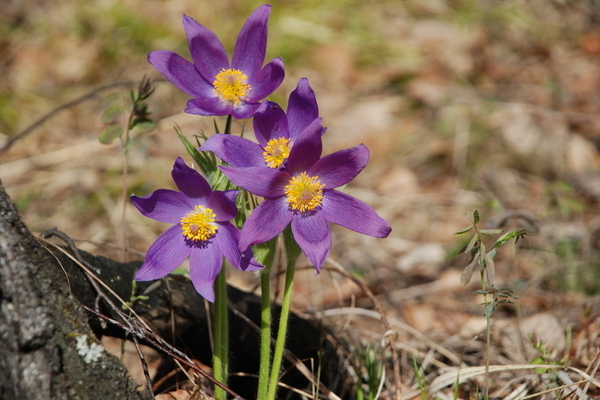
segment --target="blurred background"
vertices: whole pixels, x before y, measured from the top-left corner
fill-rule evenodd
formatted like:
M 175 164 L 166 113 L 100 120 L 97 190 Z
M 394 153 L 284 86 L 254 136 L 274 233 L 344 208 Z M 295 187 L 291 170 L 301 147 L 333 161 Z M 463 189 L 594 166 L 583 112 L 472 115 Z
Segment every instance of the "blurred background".
M 600 232 L 599 199 L 600 91 L 600 2 L 593 0 L 447 0 L 396 1 L 366 0 L 290 0 L 272 2 L 266 62 L 279 55 L 285 60 L 286 80 L 270 99 L 283 105 L 301 77 L 307 77 L 316 93 L 326 132 L 324 154 L 365 143 L 371 151 L 370 164 L 346 190 L 375 208 L 394 227 L 389 239 L 368 238 L 344 229 L 335 229 L 331 260 L 364 280 L 392 317 L 403 321 L 473 365 L 482 364 L 480 333 L 485 329 L 476 279 L 464 289 L 460 284 L 460 273 L 470 260 L 456 256 L 471 238 L 453 233 L 471 224 L 474 210 L 480 211 L 482 228 L 527 229 L 526 239 L 498 250 L 495 286 L 512 288 L 520 297 L 518 312 L 513 306 L 500 307 L 495 314 L 501 328 L 494 332 L 496 363 L 529 362 L 533 353 L 511 351 L 507 333 L 516 316 L 546 343 L 554 360 L 565 358 L 582 369 L 590 365 L 599 346 Z M 190 59 L 180 16 L 185 13 L 215 32 L 230 52 L 244 20 L 262 1 L 120 0 L 83 1 L 4 0 L 0 17 L 0 179 L 33 233 L 55 226 L 69 235 L 84 249 L 119 260 L 121 236 L 126 235 L 129 260 L 140 258 L 165 225 L 145 218 L 129 205 L 122 228 L 123 154 L 117 139 L 109 145 L 99 143 L 108 98 L 121 102 L 125 92 L 144 77 L 163 78 L 145 60 L 151 50 L 172 50 Z M 214 133 L 213 118 L 182 114 L 188 97 L 166 81 L 158 81 L 149 103 L 156 129 L 138 134 L 128 157 L 127 193 L 146 195 L 158 188 L 174 188 L 169 173 L 178 154 L 191 163 L 173 128 L 176 123 L 191 141 L 197 132 Z M 344 277 L 327 270 L 317 277 L 311 267 L 300 271 L 294 304 L 298 312 L 314 312 L 351 305 L 372 307 L 360 288 Z M 363 341 L 382 337 L 380 326 L 343 315 L 326 317 L 331 326 L 338 324 Z M 257 283 L 255 277 L 232 275 L 232 283 L 250 291 Z M 424 341 L 401 331 L 403 342 L 426 354 Z M 251 122 L 237 121 L 233 131 L 252 131 Z M 28 131 L 30 126 L 65 104 L 60 110 Z M 539 336 L 552 330 L 556 337 Z

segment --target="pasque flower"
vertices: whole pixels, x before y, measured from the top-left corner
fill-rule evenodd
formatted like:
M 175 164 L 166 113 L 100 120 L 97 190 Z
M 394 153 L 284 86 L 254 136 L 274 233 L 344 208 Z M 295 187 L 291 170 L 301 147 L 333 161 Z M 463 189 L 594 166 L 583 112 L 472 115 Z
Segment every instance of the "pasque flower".
M 299 82 L 296 89 L 290 93 L 286 114 L 277 103 L 267 101 L 262 104 L 254 115 L 253 124 L 254 131 L 258 144 L 242 137 L 224 134 L 214 134 L 201 146 L 200 151 L 210 150 L 221 159 L 234 167 L 251 167 L 266 166 L 272 168 L 279 169 L 284 167 L 293 145 L 302 132 L 318 117 L 318 108 L 315 95 L 306 78 L 302 78 Z
M 220 167 L 233 183 L 265 199 L 250 215 L 241 231 L 240 249 L 245 250 L 251 245 L 266 242 L 281 232 L 290 224 L 294 238 L 304 253 L 319 272 L 331 248 L 332 237 L 329 223 L 337 224 L 366 235 L 383 238 L 391 232 L 390 225 L 365 203 L 334 189 L 351 181 L 367 164 L 369 156 L 368 149 L 362 144 L 353 148 L 342 150 L 321 158 L 322 145 L 321 138 L 321 119 L 317 118 L 300 134 L 290 152 L 286 168 L 282 170 L 262 166 L 241 168 L 231 167 Z
M 187 15 L 183 15 L 183 22 L 193 63 L 173 52 L 164 50 L 150 53 L 147 60 L 170 81 L 180 89 L 194 98 L 187 102 L 185 112 L 204 116 L 223 115 L 231 114 L 234 118 L 242 119 L 251 117 L 264 99 L 280 85 L 284 77 L 283 61 L 277 57 L 263 67 L 266 50 L 267 34 L 267 22 L 271 9 L 271 5 L 262 5 L 248 19 L 241 30 L 236 42 L 230 62 L 222 44 L 215 34 Z
M 147 252 L 144 263 L 135 275 L 135 280 L 144 281 L 158 279 L 167 275 L 179 266 L 185 259 L 190 258 L 190 277 L 197 291 L 206 299 L 214 303 L 215 296 L 213 287 L 216 276 L 220 272 L 224 256 L 236 268 L 244 271 L 257 270 L 262 268 L 252 257 L 251 251 L 240 252 L 238 248 L 240 231 L 229 221 L 237 216 L 237 208 L 235 202 L 238 190 L 220 191 L 213 191 L 207 181 L 195 170 L 187 166 L 182 158 L 178 156 L 172 171 L 172 177 L 179 190 L 158 189 L 147 197 L 131 196 L 131 202 L 145 216 L 163 222 L 175 224 L 156 239 Z

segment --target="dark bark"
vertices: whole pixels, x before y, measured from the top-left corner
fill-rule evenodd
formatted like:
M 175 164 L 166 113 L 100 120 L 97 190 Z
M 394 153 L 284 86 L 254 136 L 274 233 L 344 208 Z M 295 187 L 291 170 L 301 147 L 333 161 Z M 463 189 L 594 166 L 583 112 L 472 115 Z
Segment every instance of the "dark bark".
M 0 398 L 5 400 L 56 399 L 152 399 L 150 393 L 137 391 L 138 385 L 131 380 L 117 358 L 102 350 L 95 359 L 93 349 L 99 349 L 99 343 L 90 328 L 87 317 L 69 290 L 65 273 L 58 268 L 54 259 L 30 233 L 20 219 L 12 203 L 0 184 L 0 341 Z
M 76 346 L 85 336 L 87 347 L 98 345 L 98 338 L 104 335 L 125 337 L 126 333 L 121 326 L 100 323 L 100 319 L 82 309 L 82 305 L 122 322 L 118 314 L 106 301 L 98 300 L 97 292 L 80 266 L 62 252 L 52 247 L 45 248 L 28 232 L 0 183 L 0 337 L 4 345 L 0 349 L 0 399 L 147 399 L 153 397 L 136 389 L 137 385 L 129 378 L 117 358 L 102 351 L 98 360 L 84 360 L 85 353 Z M 134 309 L 150 326 L 154 332 L 192 357 L 210 366 L 212 356 L 210 347 L 205 303 L 189 282 L 170 279 L 154 285 L 146 300 L 135 303 Z M 257 296 L 229 288 L 232 310 L 230 316 L 230 348 L 232 356 L 230 366 L 232 371 L 256 374 L 258 370 L 258 333 L 248 320 L 258 325 L 261 302 Z M 322 381 L 344 399 L 352 396 L 339 387 L 347 386 L 347 375 L 338 368 L 340 364 L 334 346 L 323 340 L 324 331 L 310 322 L 292 315 L 289 330 L 288 349 L 303 361 L 312 359 L 314 368 L 320 359 L 318 352 L 324 349 Z M 106 284 L 123 300 L 129 301 L 131 295 L 145 292 L 152 283 L 138 282 L 136 293 L 132 293 L 133 276 L 141 262 L 124 263 L 78 251 L 84 263 L 90 266 L 94 274 Z M 245 398 L 254 398 L 256 391 L 256 378 L 232 376 L 229 387 Z M 292 367 L 285 375 L 283 381 L 295 387 L 307 389 L 311 383 Z M 174 368 L 172 357 L 165 357 L 159 375 Z M 120 307 L 120 300 L 107 293 L 107 297 Z M 279 310 L 274 311 L 276 321 Z

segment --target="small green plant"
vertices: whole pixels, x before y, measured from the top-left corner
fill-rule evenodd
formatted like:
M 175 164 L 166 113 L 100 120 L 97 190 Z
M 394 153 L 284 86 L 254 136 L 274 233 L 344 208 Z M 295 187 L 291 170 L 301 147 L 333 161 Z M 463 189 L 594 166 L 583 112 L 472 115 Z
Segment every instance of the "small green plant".
M 479 211 L 475 210 L 473 216 L 473 223 L 469 226 L 454 234 L 460 236 L 472 231 L 476 232 L 465 248 L 460 254 L 470 254 L 471 260 L 461 274 L 461 282 L 464 286 L 469 283 L 476 267 L 479 267 L 480 273 L 481 289 L 473 293 L 483 295 L 483 301 L 480 305 L 484 306 L 483 313 L 487 323 L 486 328 L 486 372 L 485 376 L 486 386 L 483 395 L 484 400 L 489 398 L 489 368 L 490 358 L 489 354 L 491 339 L 491 319 L 494 312 L 500 304 L 509 303 L 514 303 L 513 299 L 518 299 L 518 297 L 511 289 L 505 288 L 498 288 L 493 285 L 493 281 L 495 276 L 495 266 L 494 259 L 496 254 L 496 250 L 502 247 L 511 240 L 515 238 L 515 242 L 524 237 L 527 233 L 525 229 L 510 231 L 503 233 L 503 229 L 480 229 L 476 226 L 480 221 Z M 502 234 L 497 238 L 491 250 L 487 251 L 484 238 Z
M 427 400 L 429 399 L 426 381 L 425 378 L 425 372 L 422 366 L 417 364 L 417 361 L 415 357 L 413 357 L 413 368 L 415 376 L 421 397 L 421 400 Z
M 375 346 L 369 346 L 356 355 L 355 359 L 361 361 L 358 370 L 362 372 L 361 379 L 358 384 L 356 396 L 357 400 L 375 400 L 378 395 L 381 380 L 383 372 L 383 367 L 377 355 L 378 353 Z
M 99 137 L 100 143 L 108 144 L 118 137 L 121 141 L 121 145 L 126 153 L 132 143 L 132 138 L 130 134 L 134 129 L 140 133 L 144 133 L 154 129 L 156 125 L 150 118 L 151 112 L 148 107 L 147 101 L 154 92 L 154 88 L 151 80 L 144 78 L 138 83 L 137 87 L 128 91 L 123 94 L 119 93 L 114 93 L 106 97 L 103 103 L 106 108 L 102 115 L 101 120 L 107 126 Z M 127 120 L 124 124 L 120 122 L 124 112 L 127 112 Z

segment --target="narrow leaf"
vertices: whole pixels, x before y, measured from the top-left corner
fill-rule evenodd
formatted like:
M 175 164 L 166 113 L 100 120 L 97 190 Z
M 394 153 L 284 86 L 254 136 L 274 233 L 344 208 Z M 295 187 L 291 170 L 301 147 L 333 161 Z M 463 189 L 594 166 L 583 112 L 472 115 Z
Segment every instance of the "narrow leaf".
M 469 253 L 474 247 L 477 242 L 478 237 L 479 239 L 478 235 L 474 235 L 465 249 L 463 253 Z
M 472 278 L 473 272 L 478 263 L 480 255 L 476 254 L 472 261 L 465 268 L 462 272 L 461 275 L 461 284 L 464 286 L 468 284 Z
M 199 167 L 203 173 L 207 177 L 213 173 L 217 170 L 217 165 L 208 158 L 206 153 L 201 153 L 185 136 L 177 126 L 175 129 L 179 137 L 187 151 L 192 157 Z
M 459 231 L 454 233 L 454 235 L 459 236 L 463 235 L 467 233 L 473 229 L 473 225 L 470 225 L 470 226 Z
M 499 234 L 503 232 L 503 229 L 482 229 L 484 230 L 479 230 L 479 233 L 486 235 L 495 235 Z
M 491 251 L 490 253 L 486 253 L 484 258 L 485 262 L 486 270 L 485 269 L 488 282 L 491 285 L 494 279 L 495 275 L 495 264 L 493 260 L 492 256 L 490 256 Z
M 519 230 L 515 231 L 510 231 L 506 233 L 499 238 L 497 240 L 494 246 L 495 248 L 499 248 L 503 246 L 509 241 L 512 239 L 517 239 L 521 236 L 526 234 L 528 232 L 524 229 Z

